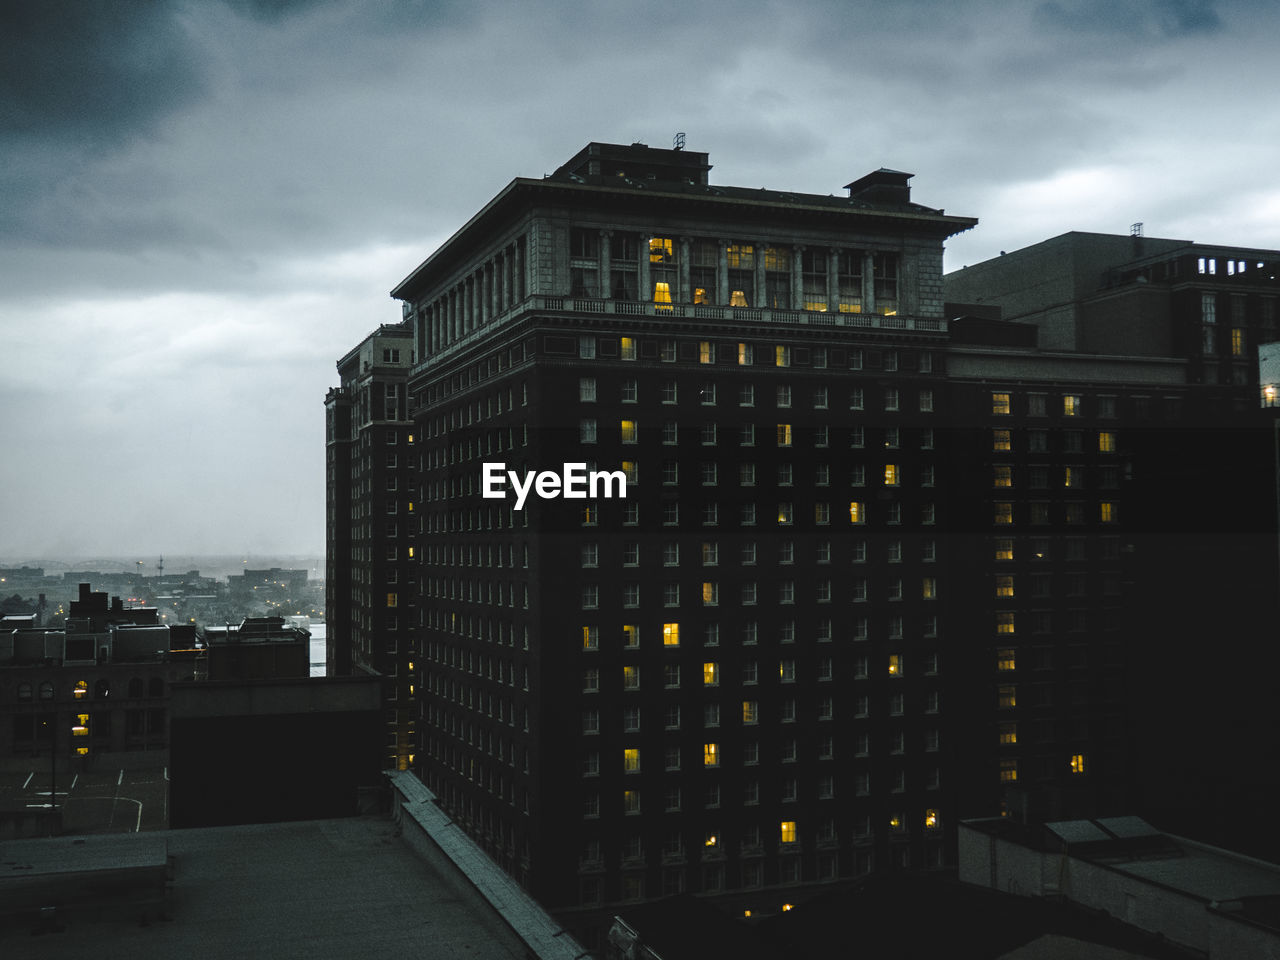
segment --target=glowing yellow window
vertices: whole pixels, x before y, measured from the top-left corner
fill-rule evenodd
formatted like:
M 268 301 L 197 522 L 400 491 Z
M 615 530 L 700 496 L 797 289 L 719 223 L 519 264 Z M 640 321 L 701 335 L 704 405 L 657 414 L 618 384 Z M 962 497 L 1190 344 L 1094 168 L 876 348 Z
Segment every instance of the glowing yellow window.
M 775 365 L 778 367 L 789 367 L 791 364 L 790 346 L 778 345 L 775 348 Z
M 414 504 L 411 500 L 408 503 L 408 511 L 412 513 L 414 510 Z
M 1115 503 L 1103 501 L 1099 504 L 1100 514 L 1100 521 L 1103 523 L 1111 523 L 1115 522 L 1116 516 Z
M 76 753 L 81 756 L 86 756 L 89 752 L 89 748 L 86 746 L 81 746 L 76 748 Z
M 1008 465 L 995 465 L 993 468 L 993 486 L 998 487 L 1013 487 L 1012 471 L 1012 467 Z
M 415 548 L 412 546 L 408 546 L 408 557 L 412 560 L 415 556 Z
M 1017 743 L 1017 723 L 1001 723 L 999 729 L 999 743 L 1007 745 L 1012 745 Z
M 1013 541 L 1010 539 L 999 539 L 995 541 L 995 560 L 1014 560 L 1014 554 Z
M 1011 502 L 996 502 L 994 505 L 994 523 L 1004 525 L 1013 524 L 1013 506 Z
M 888 672 L 890 676 L 899 677 L 903 676 L 903 659 L 901 655 L 897 654 L 890 654 L 888 662 Z
M 866 515 L 865 503 L 857 501 L 852 501 L 849 508 L 851 523 L 856 524 L 860 524 L 865 523 Z
M 1073 774 L 1083 774 L 1085 771 L 1085 756 L 1082 754 L 1076 754 L 1071 756 L 1070 765 L 1070 769 Z
M 1004 392 L 996 392 L 992 394 L 992 413 L 996 415 L 1007 415 L 1011 413 L 1011 394 Z
M 741 307 L 745 307 L 749 306 L 745 291 L 736 289 L 731 292 L 730 301 L 730 306 Z
M 1008 758 L 1010 759 L 1002 759 L 1000 763 L 1000 781 L 1007 783 L 1017 782 L 1018 777 L 1018 765 L 1016 759 Z
M 668 310 L 672 309 L 672 299 L 670 289 L 670 283 L 666 281 L 655 281 L 654 286 L 654 301 L 656 309 L 663 310 Z M 630 358 L 624 355 L 623 359 L 634 359 L 634 349 L 633 354 Z
M 696 287 L 694 291 L 694 304 L 710 304 L 711 302 L 709 291 L 705 288 L 701 287 Z
M 704 606 L 711 606 L 718 605 L 718 584 L 715 582 L 702 582 L 702 597 Z
M 398 607 L 398 594 L 393 592 L 387 594 L 387 600 L 386 605 L 390 608 Z
M 1011 431 L 1006 429 L 998 429 L 993 432 L 993 450 L 998 451 L 1008 451 L 1012 449 L 1011 440 Z
M 886 486 L 899 486 L 899 467 L 895 464 L 886 464 L 884 470 L 884 482 Z
M 638 666 L 627 665 L 623 667 L 623 688 L 626 690 L 632 690 L 639 689 L 640 685 L 640 674 Z
M 414 434 L 410 433 L 407 438 L 407 442 L 412 445 L 415 441 Z
M 1076 416 L 1080 415 L 1082 408 L 1082 398 L 1078 395 L 1063 395 L 1063 412 L 1064 416 Z
M 704 743 L 704 767 L 715 767 L 719 766 L 719 752 L 717 743 Z
M 902 830 L 904 826 L 902 816 L 895 813 L 890 816 L 889 823 L 890 830 L 897 832 Z
M 583 650 L 593 650 L 598 649 L 598 627 L 594 626 L 585 626 L 582 628 L 583 644 Z
M 88 688 L 87 681 L 80 680 L 76 682 L 74 689 L 74 696 L 77 700 L 86 698 L 88 695 Z
M 753 363 L 753 350 L 751 344 L 740 342 L 738 345 L 738 365 L 749 365 Z
M 995 595 L 999 597 L 1012 597 L 1015 595 L 1014 588 L 1014 578 L 1011 576 L 997 576 L 995 579 Z
M 796 821 L 790 820 L 780 821 L 780 841 L 785 844 L 795 843 L 797 839 L 797 832 Z
M 1016 657 L 1014 648 L 1000 648 L 997 652 L 997 669 L 1000 671 L 1012 671 L 1016 669 Z
M 72 732 L 73 736 L 87 736 L 89 732 L 89 714 L 76 714 L 76 722 L 72 727 Z
M 638 748 L 626 748 L 624 751 L 624 772 L 640 772 L 640 752 Z
M 704 685 L 713 686 L 719 684 L 719 670 L 717 662 L 703 662 L 703 669 Z
M 777 445 L 788 447 L 792 445 L 792 430 L 790 424 L 777 424 Z
M 793 503 L 789 502 L 784 502 L 779 504 L 777 517 L 779 525 L 789 525 L 793 523 L 794 517 L 794 512 Z
M 639 647 L 638 630 L 638 625 L 624 625 L 622 629 L 623 633 L 623 643 L 624 647 L 633 649 Z
M 705 836 L 704 843 L 704 848 L 717 849 L 720 844 L 720 839 L 718 834 L 709 831 Z
M 744 724 L 754 724 L 758 723 L 759 710 L 758 709 L 758 701 L 750 700 L 742 701 L 742 716 Z
M 1116 436 L 1114 432 L 1108 431 L 1100 431 L 1098 435 L 1098 452 L 1111 453 L 1115 452 L 1116 446 Z
M 1009 709 L 1016 707 L 1017 703 L 1016 698 L 1016 686 L 1012 685 L 1000 685 L 998 688 L 998 707 Z
M 940 822 L 939 811 L 934 808 L 928 808 L 925 813 L 924 824 L 926 830 L 935 830 L 940 828 Z
M 620 338 L 620 356 L 622 360 L 636 360 L 636 342 L 634 338 L 625 336 Z
M 936 578 L 932 577 L 926 577 L 922 579 L 922 595 L 923 599 L 934 599 L 936 596 Z
M 667 263 L 673 259 L 673 242 L 671 238 L 652 237 L 649 241 L 649 253 L 650 261 L 654 263 Z
M 996 632 L 1000 634 L 1011 634 L 1015 633 L 1015 624 L 1014 613 L 1010 611 L 1000 611 L 996 613 Z
M 699 345 L 699 362 L 703 364 L 710 364 L 714 362 L 714 354 L 713 345 L 708 341 L 702 341 Z
M 663 628 L 663 640 L 664 646 L 679 646 L 679 623 L 664 623 Z
M 627 485 L 635 485 L 638 481 L 638 462 L 630 460 L 623 460 L 620 465 L 622 472 L 624 473 Z
M 637 420 L 621 420 L 621 442 L 628 444 L 633 444 L 637 442 L 638 436 Z

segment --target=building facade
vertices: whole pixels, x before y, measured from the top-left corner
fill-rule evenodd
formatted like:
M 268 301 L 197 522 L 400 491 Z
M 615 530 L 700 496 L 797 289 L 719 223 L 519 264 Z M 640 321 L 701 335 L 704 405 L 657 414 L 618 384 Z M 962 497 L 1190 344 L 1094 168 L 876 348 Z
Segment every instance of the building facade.
M 406 324 L 381 325 L 338 362 L 340 385 L 326 396 L 326 671 L 328 676 L 377 675 L 383 677 L 384 763 L 389 769 L 408 769 L 414 758 L 416 714 L 414 691 L 416 604 L 414 543 L 417 530 L 413 485 L 414 429 L 408 413 L 407 380 L 415 356 L 411 328 Z

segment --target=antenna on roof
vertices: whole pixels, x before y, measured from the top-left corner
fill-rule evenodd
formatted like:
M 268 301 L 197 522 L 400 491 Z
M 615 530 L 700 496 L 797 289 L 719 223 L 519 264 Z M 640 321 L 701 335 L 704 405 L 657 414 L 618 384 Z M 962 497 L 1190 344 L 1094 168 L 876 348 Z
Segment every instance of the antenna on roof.
M 1130 237 L 1144 237 L 1144 222 L 1136 222 L 1130 225 Z
M 678 132 L 674 135 L 673 142 L 673 149 L 679 151 L 684 149 L 685 145 L 686 134 L 683 132 Z

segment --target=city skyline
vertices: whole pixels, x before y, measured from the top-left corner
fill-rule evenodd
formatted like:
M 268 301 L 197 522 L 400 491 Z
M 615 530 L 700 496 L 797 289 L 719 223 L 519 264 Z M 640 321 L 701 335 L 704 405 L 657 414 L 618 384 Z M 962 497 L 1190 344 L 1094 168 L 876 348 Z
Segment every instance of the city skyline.
M 710 182 L 744 187 L 784 183 L 800 191 L 841 195 L 844 182 L 880 166 L 913 172 L 919 193 L 981 223 L 947 245 L 950 270 L 1074 229 L 1121 233 L 1140 220 L 1150 235 L 1272 248 L 1279 196 L 1258 172 L 1273 168 L 1278 150 L 1266 97 L 1276 13 L 1265 4 L 1168 2 L 910 5 L 864 11 L 823 3 L 737 8 L 733 20 L 696 10 L 532 8 L 325 3 L 122 6 L 41 5 L 7 13 L 4 258 L 0 321 L 8 345 L 0 442 L 5 445 L 0 551 L 9 556 L 323 552 L 322 408 L 316 398 L 338 381 L 332 360 L 365 333 L 400 318 L 388 289 L 515 175 L 538 177 L 590 139 L 665 147 L 683 130 L 690 148 L 720 158 Z

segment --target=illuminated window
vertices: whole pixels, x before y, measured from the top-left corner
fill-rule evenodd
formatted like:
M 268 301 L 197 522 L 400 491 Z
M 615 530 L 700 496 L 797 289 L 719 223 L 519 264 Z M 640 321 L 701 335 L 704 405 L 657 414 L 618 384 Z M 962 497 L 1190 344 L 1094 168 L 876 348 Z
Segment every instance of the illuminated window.
M 704 743 L 704 767 L 719 767 L 719 751 L 717 743 Z
M 1012 597 L 1015 595 L 1014 590 L 1014 578 L 1011 576 L 1002 576 L 995 577 L 995 595 L 999 597 Z
M 778 345 L 775 348 L 775 366 L 780 367 L 790 367 L 791 361 L 790 346 Z
M 1083 774 L 1085 771 L 1085 756 L 1082 754 L 1073 754 L 1070 760 L 1070 769 L 1073 774 Z
M 628 815 L 634 815 L 641 813 L 640 800 L 640 792 L 637 790 L 625 790 L 624 793 L 623 803 L 624 813 Z
M 663 628 L 663 640 L 664 646 L 679 646 L 679 623 L 664 623 Z
M 851 523 L 856 524 L 861 524 L 866 522 L 866 510 L 864 502 L 855 501 L 851 501 L 849 509 Z
M 890 654 L 888 661 L 888 672 L 891 677 L 901 677 L 903 674 L 903 659 L 901 655 L 897 654 Z
M 994 523 L 1004 525 L 1013 523 L 1013 506 L 1011 502 L 996 502 L 994 505 Z
M 621 442 L 625 444 L 633 444 L 637 442 L 638 436 L 638 422 L 634 420 L 621 420 Z
M 797 839 L 796 821 L 789 820 L 780 822 L 780 842 L 786 844 L 795 843 Z
M 785 659 L 780 661 L 780 678 L 782 682 L 790 683 L 795 682 L 796 676 L 796 672 L 795 661 L 791 659 Z
M 1016 759 L 1010 758 L 1000 760 L 1000 781 L 1007 783 L 1017 782 L 1018 777 L 1018 764 Z
M 1016 694 L 1016 686 L 1008 684 L 998 686 L 998 707 L 1004 709 L 1010 709 L 1016 707 L 1017 703 Z
M 717 686 L 719 683 L 719 670 L 717 662 L 703 662 L 703 671 L 704 685 L 711 686 Z
M 633 649 L 639 647 L 639 640 L 638 625 L 625 625 L 622 627 L 623 645 L 626 648 Z
M 1240 328 L 1233 328 L 1231 331 L 1231 350 L 1232 356 L 1240 357 L 1244 355 L 1245 351 L 1245 331 Z
M 758 723 L 759 714 L 758 701 L 752 700 L 747 700 L 742 702 L 742 723 L 749 725 L 753 725 Z
M 1016 670 L 1016 657 L 1014 648 L 1001 648 L 997 650 L 997 669 L 1003 672 Z
M 1015 633 L 1015 626 L 1014 613 L 1011 611 L 1000 611 L 996 613 L 996 632 L 1000 634 L 1011 634 Z
M 993 487 L 1013 487 L 1012 467 L 1008 465 L 993 465 Z
M 598 627 L 594 626 L 585 626 L 582 628 L 583 642 L 583 650 L 594 650 L 598 649 Z
M 640 772 L 640 752 L 638 748 L 624 748 L 624 771 L 628 773 Z
M 886 464 L 884 470 L 884 482 L 886 486 L 898 486 L 900 474 L 898 465 L 894 464 Z
M 996 415 L 1009 415 L 1011 412 L 1011 395 L 1006 392 L 994 392 L 992 395 L 992 413 Z
M 778 504 L 777 517 L 779 525 L 789 525 L 793 523 L 794 515 L 794 507 L 792 502 L 783 502 Z
M 72 735 L 77 737 L 82 736 L 87 736 L 89 733 L 89 714 L 76 714 L 76 721 L 72 727 Z
M 623 666 L 623 686 L 624 690 L 635 690 L 640 688 L 640 670 L 638 666 Z
M 1116 505 L 1111 502 L 1104 501 L 1099 504 L 1100 513 L 1099 518 L 1102 523 L 1113 523 L 1116 519 Z
M 941 826 L 939 812 L 936 808 L 928 808 L 925 812 L 924 823 L 925 829 L 930 831 L 940 829 Z
M 1079 395 L 1072 395 L 1068 394 L 1063 396 L 1063 415 L 1070 417 L 1081 415 L 1082 409 L 1082 397 Z
M 922 595 L 923 599 L 934 599 L 936 596 L 936 579 L 933 577 L 926 577 L 922 579 Z
M 89 694 L 87 681 L 76 681 L 74 688 L 74 696 L 77 700 L 86 698 Z
M 1004 745 L 1012 745 L 1017 743 L 1017 724 L 1012 722 L 1007 723 L 1003 723 L 999 725 L 999 742 Z
M 1116 449 L 1116 436 L 1114 432 L 1106 431 L 1100 431 L 1098 435 L 1098 451 L 1105 453 L 1114 453 Z
M 386 605 L 389 608 L 394 608 L 398 606 L 398 594 L 393 592 L 387 594 Z
M 627 485 L 631 486 L 638 484 L 638 462 L 630 460 L 623 460 L 620 465 L 621 469 L 625 476 Z
M 630 337 L 621 337 L 620 342 L 620 356 L 622 360 L 633 361 L 636 359 L 636 342 L 634 338 Z M 665 302 L 670 302 L 670 296 L 668 292 Z
M 783 447 L 788 447 L 792 445 L 792 430 L 790 424 L 777 424 L 776 435 L 777 433 L 777 445 Z

